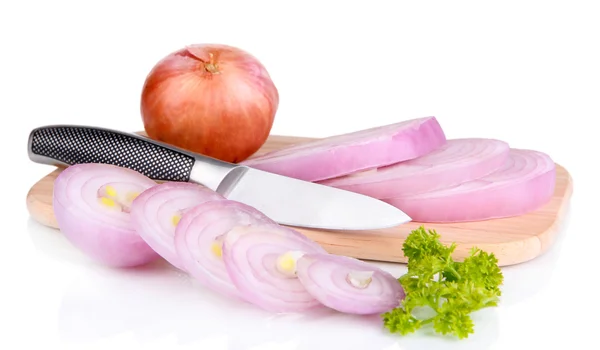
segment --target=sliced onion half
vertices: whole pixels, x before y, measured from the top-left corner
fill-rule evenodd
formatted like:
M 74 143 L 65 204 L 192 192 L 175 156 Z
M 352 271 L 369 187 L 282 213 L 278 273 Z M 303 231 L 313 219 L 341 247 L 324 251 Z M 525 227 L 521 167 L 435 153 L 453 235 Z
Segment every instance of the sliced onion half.
M 380 199 L 416 194 L 449 187 L 473 180 L 489 174 L 497 170 L 505 163 L 509 153 L 509 146 L 506 142 L 494 139 L 474 138 L 448 140 L 446 144 L 428 154 L 418 158 L 383 167 L 320 182 L 325 185 L 363 194 Z
M 106 164 L 81 164 L 71 166 L 62 171 L 54 182 L 53 197 L 53 210 L 60 230 L 72 244 L 95 260 L 110 266 L 127 267 L 146 264 L 159 258 L 158 254 L 138 235 L 130 220 L 130 210 L 132 202 L 139 194 L 157 184 L 153 180 L 133 170 Z
M 234 227 L 258 224 L 276 224 L 270 219 L 253 207 L 234 201 L 225 200 L 208 202 L 192 207 L 184 214 L 175 231 L 175 248 L 182 265 L 187 272 L 205 286 L 219 293 L 232 297 L 240 297 L 239 293 L 229 276 L 223 261 L 223 240 L 226 233 Z
M 511 149 L 508 158 L 500 169 L 484 177 L 455 186 L 440 190 L 409 196 L 400 197 L 383 200 L 405 211 L 414 221 L 423 222 L 455 222 L 476 221 L 522 215 L 539 208 L 551 199 L 555 188 L 555 164 L 549 156 L 541 152 L 531 150 Z
M 134 200 L 131 209 L 131 216 L 132 222 L 138 234 L 159 254 L 172 265 L 180 269 L 185 270 L 180 262 L 175 250 L 174 237 L 176 227 L 187 209 L 196 205 L 213 200 L 226 200 L 223 196 L 205 187 L 191 183 L 166 182 L 147 190 Z
M 327 254 L 305 254 L 297 260 L 297 276 L 308 292 L 323 304 L 328 307 L 344 313 L 361 314 L 374 314 L 386 312 L 398 306 L 405 295 L 403 288 L 396 278 L 389 273 L 371 264 L 349 257 Z
M 301 284 L 296 275 L 296 260 L 305 253 L 325 253 L 323 248 L 297 231 L 275 224 L 256 224 L 248 226 L 238 226 L 229 231 L 225 236 L 223 248 L 223 258 L 229 275 L 242 296 L 245 300 L 271 312 L 300 312 L 322 306 Z
M 335 136 L 309 142 L 289 147 L 246 160 L 242 164 L 258 169 L 303 180 L 308 181 L 317 181 L 337 177 L 359 171 L 383 166 L 419 157 L 431 152 L 444 144 L 446 140 L 443 130 L 435 117 L 426 117 Z

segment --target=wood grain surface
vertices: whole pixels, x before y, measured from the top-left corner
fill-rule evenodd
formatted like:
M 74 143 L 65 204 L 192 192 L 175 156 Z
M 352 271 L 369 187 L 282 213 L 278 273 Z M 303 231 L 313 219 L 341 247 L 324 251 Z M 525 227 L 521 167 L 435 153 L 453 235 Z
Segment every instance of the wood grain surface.
M 328 252 L 368 260 L 407 263 L 401 251 L 404 240 L 412 230 L 422 225 L 427 229 L 434 229 L 441 235 L 443 243 L 457 242 L 454 258 L 461 260 L 468 255 L 470 249 L 475 246 L 497 255 L 500 267 L 526 262 L 544 253 L 554 242 L 567 208 L 573 189 L 571 176 L 565 168 L 557 164 L 556 171 L 556 186 L 553 198 L 544 206 L 536 211 L 520 216 L 509 218 L 464 223 L 446 224 L 425 224 L 413 222 L 389 229 L 357 231 L 332 231 L 313 229 L 295 228 L 324 247 Z M 57 168 L 33 185 L 27 195 L 27 207 L 33 219 L 46 226 L 58 228 L 52 208 L 53 181 L 63 169 Z M 297 143 L 312 140 L 309 138 L 272 135 L 256 155 Z

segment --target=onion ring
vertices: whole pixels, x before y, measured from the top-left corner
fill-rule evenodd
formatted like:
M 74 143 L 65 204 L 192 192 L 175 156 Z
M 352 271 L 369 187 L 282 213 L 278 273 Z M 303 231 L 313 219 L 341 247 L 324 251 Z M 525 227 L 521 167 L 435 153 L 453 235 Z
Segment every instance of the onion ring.
M 273 221 L 254 208 L 236 201 L 223 200 L 208 202 L 190 208 L 183 216 L 175 230 L 175 248 L 181 263 L 185 270 L 202 284 L 218 292 L 231 297 L 240 297 L 237 289 L 230 279 L 222 258 L 222 245 L 224 236 L 231 228 L 238 226 L 268 223 L 274 225 Z
M 131 220 L 137 232 L 146 242 L 153 249 L 172 265 L 180 269 L 185 270 L 180 262 L 175 250 L 174 241 L 175 229 L 186 209 L 205 202 L 215 200 L 226 200 L 223 196 L 205 187 L 192 183 L 166 182 L 147 190 L 134 200 L 131 207 Z
M 305 254 L 297 260 L 297 277 L 309 293 L 326 306 L 341 312 L 363 315 L 381 313 L 388 311 L 400 305 L 401 300 L 406 296 L 400 282 L 389 273 L 371 264 L 350 257 L 328 254 Z
M 455 222 L 478 221 L 522 215 L 539 208 L 550 201 L 554 192 L 556 181 L 555 164 L 549 156 L 541 152 L 531 150 L 511 149 L 509 157 L 500 169 L 484 177 L 455 186 L 440 190 L 409 196 L 400 197 L 382 200 L 399 208 L 408 214 L 413 220 L 421 222 Z
M 95 260 L 106 265 L 118 267 L 130 267 L 145 264 L 161 258 L 138 234 L 131 223 L 129 211 L 133 199 L 140 193 L 157 184 L 153 180 L 131 169 L 105 164 L 77 164 L 69 167 L 62 171 L 54 182 L 53 197 L 53 210 L 60 230 L 72 244 Z
M 380 199 L 391 198 L 427 192 L 460 184 L 485 176 L 499 169 L 507 160 L 509 153 L 509 144 L 500 140 L 479 138 L 449 139 L 446 144 L 425 156 L 368 171 L 356 173 L 334 179 L 325 180 L 320 183 L 325 185 L 359 193 Z
M 223 258 L 229 275 L 242 296 L 247 301 L 271 312 L 300 312 L 322 306 L 320 302 L 308 293 L 295 275 L 296 261 L 298 257 L 305 253 L 325 253 L 324 249 L 316 243 L 295 230 L 275 224 L 257 224 L 248 226 L 236 226 L 225 235 L 223 247 Z
M 254 168 L 306 181 L 318 181 L 341 176 L 360 171 L 379 167 L 423 156 L 433 151 L 446 143 L 446 138 L 440 125 L 435 117 L 428 117 L 403 121 L 397 123 L 358 131 L 329 137 L 322 139 L 294 145 L 246 160 L 240 163 Z

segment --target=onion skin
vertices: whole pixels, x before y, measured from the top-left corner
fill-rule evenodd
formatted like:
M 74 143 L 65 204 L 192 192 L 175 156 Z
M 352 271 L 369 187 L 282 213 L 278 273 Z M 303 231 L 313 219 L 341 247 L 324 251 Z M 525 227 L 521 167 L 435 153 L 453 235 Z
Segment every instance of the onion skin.
M 555 164 L 549 156 L 541 152 L 531 150 L 511 149 L 505 165 L 497 171 L 486 176 L 460 185 L 440 190 L 409 196 L 386 199 L 382 200 L 401 209 L 415 221 L 421 222 L 444 223 L 478 221 L 523 215 L 541 207 L 551 199 L 554 192 L 556 180 Z
M 241 49 L 225 45 L 213 44 L 198 44 L 189 46 L 169 54 L 155 65 L 147 77 L 141 94 L 141 112 L 145 130 L 150 138 L 225 161 L 236 163 L 245 160 L 258 150 L 266 141 L 272 127 L 279 102 L 279 93 L 264 66 L 254 57 Z
M 120 212 L 103 212 L 101 206 L 97 205 L 96 198 L 89 195 L 94 192 L 82 193 L 84 186 L 93 185 L 94 180 L 101 184 L 116 182 L 122 182 L 148 189 L 157 184 L 153 181 L 134 170 L 104 164 L 82 164 L 69 167 L 60 173 L 54 182 L 53 199 L 53 209 L 60 230 L 67 239 L 77 248 L 96 261 L 104 265 L 115 267 L 132 267 L 146 264 L 161 258 L 136 232 L 129 219 L 129 214 Z

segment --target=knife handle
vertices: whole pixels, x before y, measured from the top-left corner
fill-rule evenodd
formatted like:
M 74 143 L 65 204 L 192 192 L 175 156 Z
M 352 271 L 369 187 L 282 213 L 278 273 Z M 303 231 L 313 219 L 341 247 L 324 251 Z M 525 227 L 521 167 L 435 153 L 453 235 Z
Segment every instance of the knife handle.
M 30 134 L 28 144 L 29 158 L 36 163 L 67 166 L 85 163 L 104 163 L 129 168 L 138 172 L 154 180 L 188 182 L 194 165 L 200 156 L 138 135 L 100 128 L 71 125 L 54 125 L 36 128 Z

